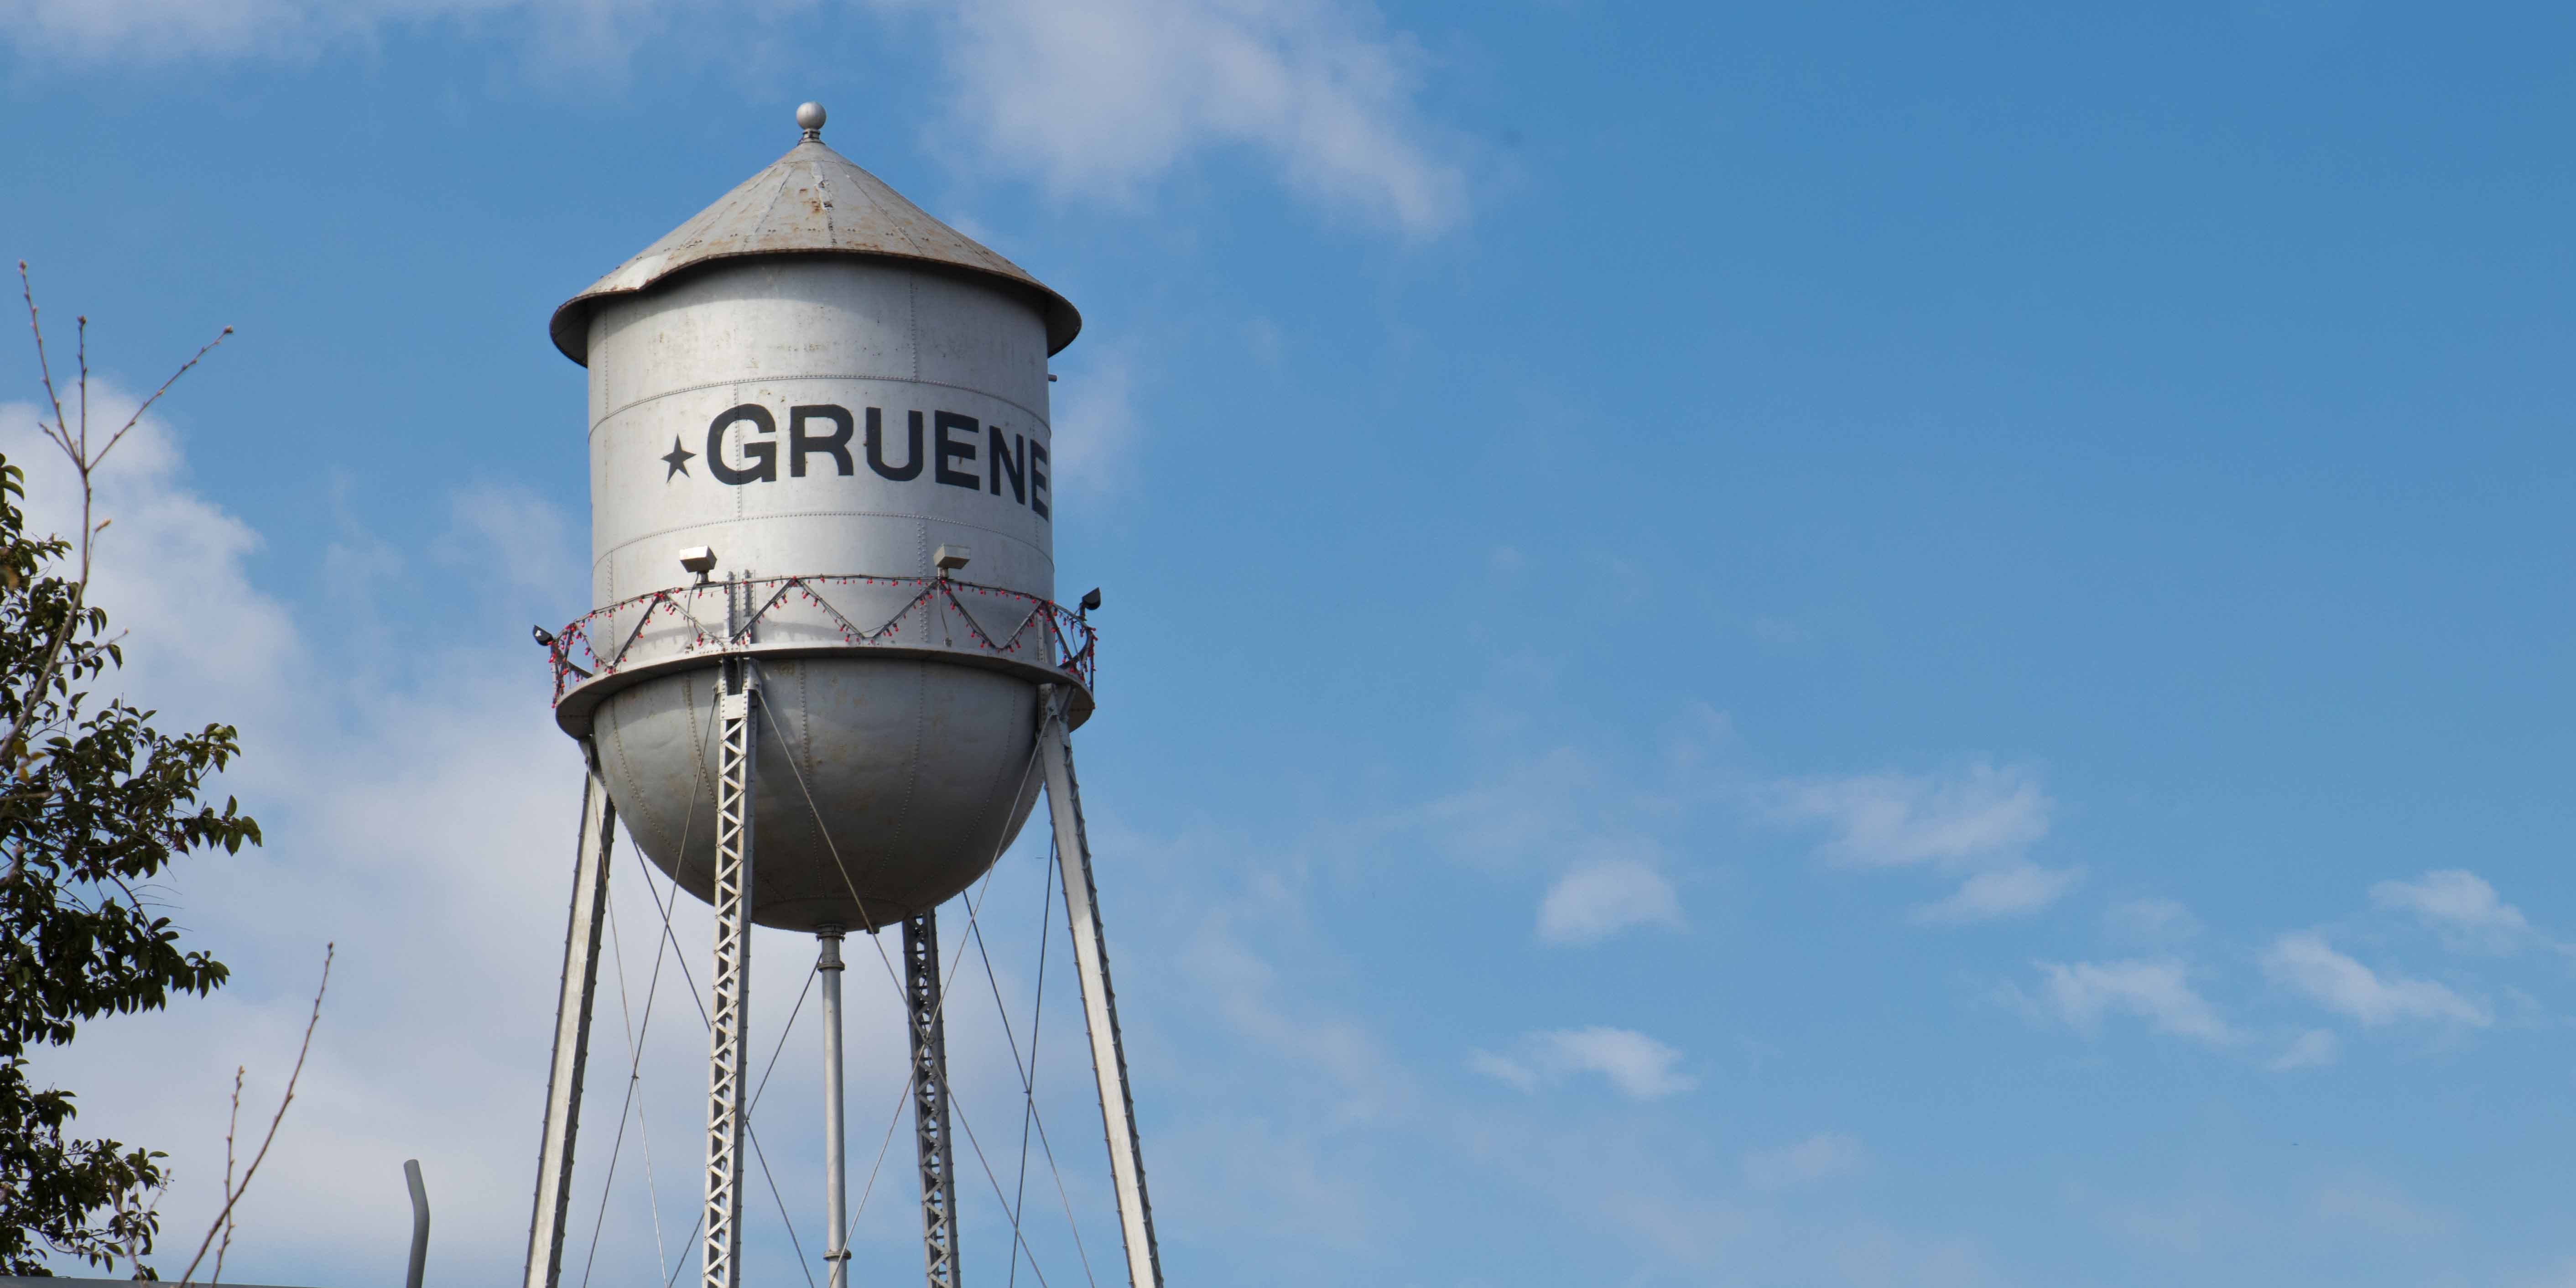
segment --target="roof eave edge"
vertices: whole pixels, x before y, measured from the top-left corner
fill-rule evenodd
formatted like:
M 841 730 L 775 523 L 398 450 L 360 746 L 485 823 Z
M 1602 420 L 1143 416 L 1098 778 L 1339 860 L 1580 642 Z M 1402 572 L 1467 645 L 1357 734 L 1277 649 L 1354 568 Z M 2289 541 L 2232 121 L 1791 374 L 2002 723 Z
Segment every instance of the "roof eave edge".
M 591 288 L 562 303 L 549 318 L 549 337 L 560 352 L 578 365 L 587 367 L 588 321 L 591 306 L 602 299 L 644 292 L 705 266 L 733 260 L 766 257 L 836 256 L 929 265 L 995 282 L 1033 294 L 1041 301 L 1050 357 L 1066 348 L 1080 333 L 1082 322 L 1078 309 L 1058 292 L 1031 277 L 1019 277 L 945 259 L 880 251 L 863 251 L 834 248 L 766 249 L 710 254 L 667 269 L 632 287 Z

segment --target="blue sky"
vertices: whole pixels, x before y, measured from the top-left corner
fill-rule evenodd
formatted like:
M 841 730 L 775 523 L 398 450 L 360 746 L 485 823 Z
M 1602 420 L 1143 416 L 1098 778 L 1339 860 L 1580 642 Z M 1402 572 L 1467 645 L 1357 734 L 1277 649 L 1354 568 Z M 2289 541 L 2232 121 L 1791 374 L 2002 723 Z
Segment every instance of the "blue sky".
M 2559 1196 L 2576 1143 L 2576 896 L 2570 893 L 2569 359 L 2576 19 L 2544 5 L 2437 15 L 2393 6 L 1442 6 L 1286 0 L 679 5 L 659 0 L 4 0 L 12 200 L 0 220 L 56 325 L 88 312 L 109 403 L 130 399 L 224 323 L 239 329 L 118 460 L 105 595 L 132 632 L 132 687 L 178 717 L 239 722 L 251 752 L 231 784 L 270 826 L 263 854 L 198 861 L 171 896 L 238 973 L 219 999 L 98 1027 L 51 1071 L 85 1092 L 83 1124 L 172 1151 L 171 1243 L 204 1229 L 232 1067 L 271 1105 L 327 939 L 342 954 L 308 1076 L 226 1267 L 234 1280 L 324 1286 L 394 1273 L 409 1227 L 398 1164 L 420 1156 L 440 1210 L 433 1276 L 504 1278 L 521 1258 L 577 780 L 525 628 L 583 610 L 582 376 L 544 338 L 552 307 L 787 149 L 799 99 L 827 102 L 834 146 L 1073 298 L 1087 328 L 1056 362 L 1062 588 L 1105 587 L 1102 712 L 1078 743 L 1172 1284 L 2576 1284 Z M 615 1176 L 599 1199 L 628 1049 L 604 1009 L 585 1155 L 600 1282 L 659 1275 L 690 1211 L 700 1037 L 664 994 Z M 1039 853 L 1023 842 L 978 917 L 1021 1029 L 959 1021 L 960 1103 L 1007 1139 L 1038 955 Z M 1078 1043 L 1044 1054 L 1039 1097 L 1073 1216 L 1031 1208 L 1032 1279 L 1078 1284 L 1115 1244 Z M 789 1035 L 763 1140 L 808 1253 L 816 1226 L 811 1018 Z M 854 979 L 854 1138 L 897 1087 L 890 1005 Z M 629 1002 L 640 1009 L 658 913 L 635 879 L 617 892 Z M 988 1188 L 967 1197 L 967 1274 L 1010 1275 L 1007 1229 Z M 762 1024 L 789 1011 L 809 947 L 764 936 Z M 858 1268 L 910 1274 L 900 1202 L 876 1198 Z M 769 1211 L 752 1224 L 754 1276 L 790 1283 L 797 1255 Z M 28 461 L 34 369 L 19 353 L 0 446 Z M 1044 1005 L 1050 1041 L 1075 1032 L 1060 947 Z

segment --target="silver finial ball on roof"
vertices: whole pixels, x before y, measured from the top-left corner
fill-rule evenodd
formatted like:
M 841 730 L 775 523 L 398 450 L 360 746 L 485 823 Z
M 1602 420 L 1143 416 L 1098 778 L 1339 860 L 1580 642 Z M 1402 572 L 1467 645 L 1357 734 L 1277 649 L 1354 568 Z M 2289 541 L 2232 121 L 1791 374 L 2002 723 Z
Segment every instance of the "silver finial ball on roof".
M 801 104 L 796 110 L 795 119 L 807 139 L 819 139 L 821 130 L 827 119 L 826 109 L 818 102 L 808 101 Z

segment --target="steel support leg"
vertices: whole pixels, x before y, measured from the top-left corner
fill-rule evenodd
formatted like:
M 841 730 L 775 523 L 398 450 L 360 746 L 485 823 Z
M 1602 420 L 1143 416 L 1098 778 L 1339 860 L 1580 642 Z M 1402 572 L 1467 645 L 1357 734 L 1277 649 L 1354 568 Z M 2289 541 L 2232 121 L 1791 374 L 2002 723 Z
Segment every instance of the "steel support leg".
M 830 1288 L 847 1288 L 847 1243 L 845 1115 L 842 986 L 844 966 L 841 954 L 844 932 L 836 926 L 818 932 L 820 989 L 823 1025 L 825 1101 L 824 1112 L 826 1165 L 825 1194 L 827 1225 L 826 1252 Z
M 1096 910 L 1096 890 L 1083 825 L 1063 706 L 1065 695 L 1056 685 L 1041 689 L 1042 715 L 1039 740 L 1058 852 L 1063 890 L 1095 1069 L 1132 1288 L 1161 1288 L 1162 1280 L 1132 1102 L 1110 980 L 1105 939 Z
M 594 748 L 586 739 L 581 746 L 588 765 L 543 1127 L 538 1174 L 524 1282 L 526 1288 L 555 1288 L 559 1277 L 587 1052 L 587 1041 L 594 1003 L 616 810 L 598 770 Z
M 927 1288 L 959 1288 L 957 1218 L 939 961 L 935 910 L 904 921 L 903 936 L 907 1000 L 910 1017 L 913 1097 L 922 1206 Z
M 711 1000 L 710 1071 L 701 1288 L 738 1288 L 740 1273 L 743 1160 L 754 860 L 753 829 L 756 693 L 748 664 L 737 660 L 725 664 L 726 686 L 720 702 L 716 853 L 712 902 L 715 922 Z

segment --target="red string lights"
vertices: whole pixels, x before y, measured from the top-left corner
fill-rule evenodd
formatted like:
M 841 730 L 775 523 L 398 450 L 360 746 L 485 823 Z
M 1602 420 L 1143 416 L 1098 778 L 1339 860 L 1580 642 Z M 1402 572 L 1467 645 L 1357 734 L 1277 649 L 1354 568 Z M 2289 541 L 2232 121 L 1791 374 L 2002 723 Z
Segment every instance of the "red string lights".
M 720 652 L 752 644 L 756 630 L 785 604 L 800 604 L 819 610 L 822 620 L 802 619 L 791 624 L 808 629 L 827 625 L 850 647 L 882 646 L 897 640 L 906 617 L 922 613 L 921 638 L 929 638 L 932 622 L 951 628 L 940 633 L 940 647 L 958 648 L 954 627 L 961 621 L 974 650 L 1030 661 L 1062 672 L 1090 690 L 1096 679 L 1096 632 L 1081 616 L 1054 603 L 1023 592 L 944 577 L 896 577 L 837 575 L 760 577 L 655 591 L 599 608 L 566 626 L 549 648 L 557 704 L 575 683 L 614 674 L 630 662 L 689 656 L 712 647 Z M 918 588 L 916 593 L 877 627 L 863 629 L 817 591 L 834 586 Z M 960 595 L 1026 607 L 1013 629 L 998 637 L 986 628 Z M 633 613 L 633 626 L 606 652 L 593 643 L 593 629 Z M 685 637 L 646 634 L 657 618 L 675 617 L 686 626 Z M 723 625 L 737 592 L 757 606 L 730 629 Z M 710 594 L 721 613 L 719 624 L 710 624 L 697 609 Z

